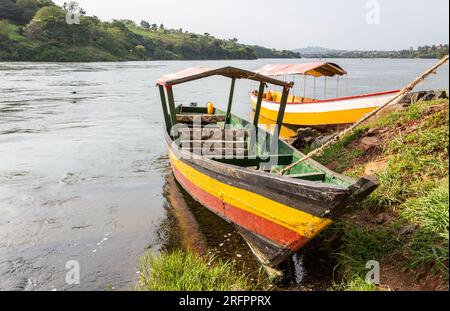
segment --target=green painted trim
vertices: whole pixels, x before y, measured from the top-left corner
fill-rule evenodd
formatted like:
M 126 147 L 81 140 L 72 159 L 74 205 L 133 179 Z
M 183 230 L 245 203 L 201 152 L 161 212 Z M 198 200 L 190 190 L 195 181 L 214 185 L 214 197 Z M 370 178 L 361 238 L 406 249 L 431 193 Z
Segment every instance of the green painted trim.
M 171 127 L 170 131 L 173 137 L 176 139 L 178 138 L 178 134 L 179 133 L 175 134 L 177 132 L 175 127 L 177 126 L 177 122 L 176 111 L 175 102 L 172 88 L 171 87 L 167 87 L 169 88 L 166 88 L 167 92 L 169 107 L 171 123 Z
M 161 99 L 162 106 L 164 117 L 166 128 L 167 132 L 170 133 L 171 125 L 171 121 L 169 115 L 165 93 L 164 88 L 163 86 L 159 86 L 159 90 Z
M 280 130 L 282 125 L 285 113 L 290 89 L 285 87 L 283 90 L 282 98 L 281 98 L 279 111 L 275 129 L 271 146 L 271 152 L 277 148 L 275 147 L 278 147 L 279 138 L 280 134 Z
M 225 124 L 230 124 L 231 118 L 231 113 L 233 101 L 234 96 L 235 84 L 236 80 L 237 79 L 233 78 L 231 80 L 231 86 L 230 91 L 228 104 L 226 116 L 226 120 Z
M 259 123 L 259 119 L 261 110 L 262 103 L 265 87 L 265 83 L 261 81 L 259 89 L 257 102 L 255 112 L 254 120 L 253 124 L 257 130 L 257 128 Z

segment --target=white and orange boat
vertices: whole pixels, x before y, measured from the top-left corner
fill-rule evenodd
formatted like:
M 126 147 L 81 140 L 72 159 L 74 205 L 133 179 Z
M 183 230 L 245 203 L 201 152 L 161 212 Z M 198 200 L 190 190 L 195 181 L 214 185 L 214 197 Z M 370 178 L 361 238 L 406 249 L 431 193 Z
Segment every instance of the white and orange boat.
M 297 64 L 287 64 L 267 65 L 255 72 L 265 76 L 276 77 L 303 76 L 304 81 L 303 90 L 303 96 L 290 95 L 288 100 L 284 117 L 283 124 L 302 126 L 321 127 L 344 125 L 355 123 L 365 115 L 373 111 L 390 99 L 395 97 L 400 91 L 396 90 L 352 96 L 339 97 L 339 82 L 340 77 L 347 76 L 347 72 L 337 64 L 324 62 L 313 62 L 315 63 Z M 273 121 L 277 120 L 278 112 L 280 108 L 281 92 L 273 91 L 264 91 L 262 103 L 259 113 L 262 116 Z M 337 83 L 336 98 L 321 99 L 317 99 L 316 78 L 325 78 L 325 97 L 327 93 L 327 77 L 337 77 Z M 307 76 L 314 76 L 314 92 L 313 97 L 307 97 L 306 90 Z M 250 93 L 250 99 L 254 109 L 256 111 L 259 91 L 254 91 Z

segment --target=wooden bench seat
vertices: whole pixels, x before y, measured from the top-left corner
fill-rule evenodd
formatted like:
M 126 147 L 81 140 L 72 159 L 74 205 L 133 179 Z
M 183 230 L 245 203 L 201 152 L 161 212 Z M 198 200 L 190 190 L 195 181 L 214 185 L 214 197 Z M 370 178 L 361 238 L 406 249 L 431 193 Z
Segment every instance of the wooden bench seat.
M 216 128 L 211 128 L 179 128 L 180 138 L 181 141 L 196 140 L 245 140 L 249 135 L 249 131 L 244 129 L 230 130 L 226 130 L 218 127 Z
M 177 123 L 184 124 L 192 124 L 195 122 L 203 124 L 215 124 L 226 121 L 226 116 L 224 115 L 219 115 L 197 114 L 177 114 Z

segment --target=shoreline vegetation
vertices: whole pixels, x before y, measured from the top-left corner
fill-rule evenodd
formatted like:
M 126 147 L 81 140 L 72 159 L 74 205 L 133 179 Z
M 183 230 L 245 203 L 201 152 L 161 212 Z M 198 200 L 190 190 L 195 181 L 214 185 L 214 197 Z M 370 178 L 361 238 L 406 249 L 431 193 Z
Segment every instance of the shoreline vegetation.
M 449 197 L 448 175 L 449 159 L 449 100 L 418 101 L 406 107 L 400 106 L 368 121 L 338 143 L 328 148 L 317 160 L 335 171 L 356 177 L 367 175 L 377 176 L 380 187 L 367 199 L 351 210 L 307 246 L 303 251 L 314 253 L 334 266 L 328 290 L 365 291 L 396 290 L 448 290 Z M 256 277 L 236 272 L 231 262 L 215 261 L 213 257 L 200 257 L 189 252 L 177 251 L 160 255 L 148 254 L 142 258 L 138 290 L 232 290 L 236 289 L 257 290 L 276 289 L 277 283 L 257 273 Z M 370 261 L 380 262 L 380 285 L 367 284 L 365 278 L 369 270 L 366 265 Z M 313 145 L 303 149 L 305 153 L 318 146 Z
M 428 59 L 440 59 L 449 54 L 449 44 L 438 44 L 440 45 L 420 46 L 416 48 L 405 49 L 397 51 L 381 51 L 377 50 L 367 51 L 363 51 L 353 50 L 353 51 L 329 49 L 320 47 L 311 47 L 294 50 L 296 52 L 300 53 L 303 58 L 359 58 L 363 59 L 378 58 L 405 59 L 413 59 L 417 58 Z
M 102 21 L 95 16 L 87 16 L 85 12 L 77 6 L 73 7 L 66 5 L 62 7 L 57 6 L 50 0 L 1 0 L 0 5 L 0 61 L 51 61 L 74 62 L 109 61 L 179 60 L 218 60 L 270 58 L 300 58 L 300 54 L 285 50 L 281 51 L 258 46 L 240 44 L 236 38 L 226 40 L 217 38 L 207 33 L 202 35 L 188 32 L 181 29 L 168 29 L 162 24 L 152 24 L 143 20 L 138 26 L 134 21 L 126 20 L 114 20 L 110 22 Z M 80 16 L 79 24 L 70 24 L 66 21 L 66 17 L 69 12 L 74 12 L 74 8 Z
M 449 156 L 449 100 L 435 100 L 433 101 L 419 101 L 407 107 L 384 113 L 381 117 L 369 121 L 339 143 L 329 148 L 316 160 L 336 171 L 351 176 L 375 175 L 379 182 L 379 187 L 371 196 L 323 233 L 319 246 L 328 253 L 336 263 L 337 281 L 334 286 L 337 290 L 448 290 L 449 228 L 449 182 L 448 178 Z M 366 284 L 365 277 L 367 272 L 366 263 L 372 259 L 380 263 L 381 284 L 377 286 Z
M 184 251 L 179 250 L 160 254 L 148 253 L 141 258 L 139 281 L 135 288 L 138 291 L 242 291 L 265 290 L 270 289 L 270 282 L 261 269 L 248 275 L 241 273 L 231 261 L 224 261 L 218 260 L 213 255 L 203 256 L 198 255 L 190 250 Z

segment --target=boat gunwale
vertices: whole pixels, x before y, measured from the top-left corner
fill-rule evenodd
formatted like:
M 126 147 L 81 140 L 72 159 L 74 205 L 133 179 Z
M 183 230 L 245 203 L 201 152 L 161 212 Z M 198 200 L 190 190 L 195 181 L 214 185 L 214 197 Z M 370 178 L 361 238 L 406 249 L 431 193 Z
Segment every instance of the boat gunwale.
M 321 192 L 325 189 L 346 192 L 353 186 L 357 184 L 357 180 L 344 175 L 339 174 L 330 170 L 319 163 L 311 159 L 309 159 L 305 162 L 316 167 L 332 177 L 340 179 L 349 184 L 347 187 L 335 184 L 327 183 L 320 183 L 312 181 L 290 178 L 289 175 L 279 176 L 262 171 L 257 171 L 249 169 L 248 168 L 226 163 L 222 163 L 180 148 L 179 146 L 173 147 L 174 140 L 165 132 L 166 142 L 167 144 L 177 157 L 182 154 L 189 156 L 187 160 L 181 155 L 180 158 L 210 170 L 213 169 L 216 171 L 224 172 L 230 169 L 237 173 L 241 172 L 247 174 L 266 178 L 293 185 L 307 187 L 313 190 Z M 289 147 L 298 153 L 296 149 L 286 144 Z
M 400 92 L 400 90 L 393 90 L 389 91 L 380 92 L 365 94 L 343 97 L 335 98 L 315 101 L 311 102 L 287 102 L 287 105 L 311 105 L 324 103 L 337 102 L 341 101 L 350 100 L 380 96 L 386 95 L 395 94 Z M 263 102 L 267 103 L 280 105 L 280 103 L 279 102 L 271 101 L 264 99 L 263 98 Z M 248 94 L 252 97 L 252 99 L 256 98 L 252 91 Z

